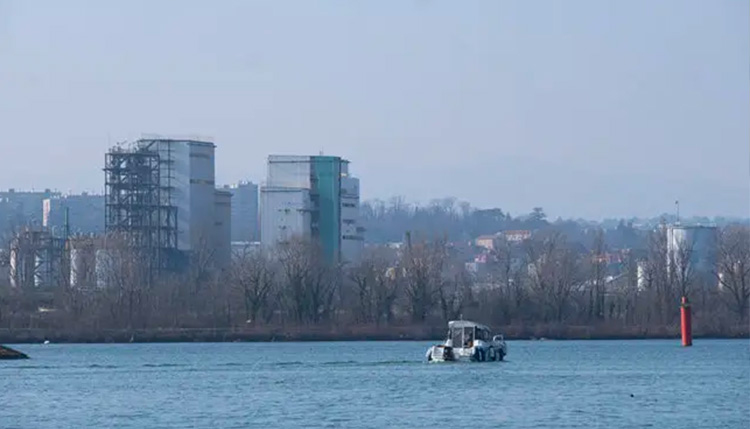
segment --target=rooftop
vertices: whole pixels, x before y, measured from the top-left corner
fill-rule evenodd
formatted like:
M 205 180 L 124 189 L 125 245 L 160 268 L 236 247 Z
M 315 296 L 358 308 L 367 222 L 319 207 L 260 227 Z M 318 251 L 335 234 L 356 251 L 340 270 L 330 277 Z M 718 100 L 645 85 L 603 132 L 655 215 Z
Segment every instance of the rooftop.
M 477 328 L 486 330 L 490 330 L 486 325 L 478 324 L 478 323 L 466 320 L 460 320 L 456 321 L 449 321 L 448 325 L 449 329 L 468 328 Z

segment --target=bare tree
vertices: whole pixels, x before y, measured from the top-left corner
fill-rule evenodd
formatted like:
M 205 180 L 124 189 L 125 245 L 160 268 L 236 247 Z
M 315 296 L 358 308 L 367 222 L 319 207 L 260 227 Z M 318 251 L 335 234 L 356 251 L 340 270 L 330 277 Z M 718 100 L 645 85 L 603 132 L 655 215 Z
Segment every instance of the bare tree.
M 397 256 L 390 248 L 369 248 L 359 262 L 348 267 L 348 278 L 353 286 L 354 298 L 353 310 L 355 315 L 354 319 L 359 322 L 380 324 L 393 322 L 394 314 L 394 307 L 398 297 L 403 277 L 401 270 L 396 266 Z
M 209 239 L 205 236 L 201 235 L 197 243 L 190 252 L 190 257 L 186 279 L 189 283 L 190 289 L 188 292 L 193 296 L 199 296 L 203 287 L 209 284 L 216 272 L 216 250 Z M 188 306 L 198 304 L 188 299 Z
M 511 296 L 512 296 L 510 288 L 513 276 L 513 260 L 511 243 L 504 238 L 499 238 L 494 241 L 493 246 L 486 258 L 487 270 L 485 277 L 490 286 L 489 289 L 498 291 L 501 296 L 501 300 L 499 304 L 503 307 L 503 311 L 507 317 L 510 312 Z
M 732 226 L 722 230 L 719 237 L 718 256 L 718 276 L 723 295 L 727 297 L 741 324 L 747 320 L 750 297 L 750 228 L 741 226 Z
M 441 286 L 444 262 L 446 258 L 446 245 L 444 240 L 436 240 L 431 242 L 423 241 L 412 244 L 410 239 L 407 239 L 407 246 L 401 258 L 405 288 L 405 294 L 409 304 L 413 322 L 424 322 L 431 310 Z
M 453 267 L 445 278 L 441 279 L 438 291 L 438 296 L 443 318 L 446 322 L 457 319 L 461 314 L 465 306 L 472 296 L 472 291 L 473 279 L 470 273 L 462 266 Z
M 573 288 L 579 281 L 579 260 L 573 251 L 567 247 L 567 242 L 565 236 L 558 232 L 553 232 L 539 241 L 531 242 L 527 245 L 527 255 L 529 262 L 531 286 L 542 305 L 542 317 L 545 322 L 554 319 L 559 322 L 563 320 Z
M 376 306 L 377 278 L 381 273 L 378 272 L 380 268 L 375 259 L 370 255 L 366 255 L 357 263 L 348 268 L 348 276 L 355 287 L 357 298 L 357 303 L 355 309 L 355 320 L 366 323 L 377 321 L 378 317 Z
M 625 266 L 624 274 L 626 277 L 626 288 L 622 291 L 623 293 L 622 299 L 624 299 L 624 319 L 626 323 L 631 324 L 635 323 L 637 316 L 637 312 L 639 303 L 640 293 L 638 286 L 639 279 L 638 276 L 638 262 L 636 256 L 632 250 L 628 250 L 625 254 L 625 258 L 624 262 Z
M 680 296 L 689 296 L 695 279 L 695 267 L 693 266 L 694 240 L 680 240 L 676 238 L 672 238 L 672 242 L 668 244 L 668 268 L 671 282 L 675 287 Z
M 11 291 L 9 278 L 7 274 L 10 262 L 8 253 L 3 250 L 0 250 L 0 271 L 3 275 L 0 276 L 0 327 L 3 327 L 9 307 L 12 301 Z
M 674 276 L 670 275 L 667 237 L 666 228 L 662 227 L 649 233 L 647 245 L 647 257 L 644 263 L 643 281 L 647 294 L 645 303 L 650 303 L 651 310 L 646 315 L 646 322 L 650 323 L 652 318 L 662 324 L 670 323 L 676 317 L 675 302 L 677 298 L 674 289 Z
M 126 235 L 112 233 L 106 237 L 104 248 L 96 255 L 98 268 L 97 279 L 98 286 L 104 288 L 105 295 L 111 298 L 109 302 L 109 308 L 113 323 L 123 323 L 128 328 L 133 328 L 136 321 L 143 323 L 144 317 L 144 302 L 148 295 L 147 288 L 150 273 L 148 269 L 150 256 L 147 251 L 133 247 Z
M 521 268 L 524 257 L 522 247 L 503 238 L 499 238 L 494 241 L 494 246 L 487 258 L 487 264 L 489 281 L 492 286 L 491 295 L 493 308 L 498 310 L 503 323 L 510 323 L 513 319 L 528 317 L 528 311 L 525 307 L 526 303 L 527 291 Z
M 605 285 L 606 269 L 607 263 L 603 229 L 598 229 L 595 234 L 593 245 L 590 253 L 589 270 L 588 289 L 589 307 L 589 320 L 595 319 L 602 320 L 605 312 L 604 308 L 605 304 Z
M 319 245 L 308 240 L 300 239 L 293 239 L 278 246 L 278 258 L 284 277 L 286 296 L 289 301 L 294 319 L 299 323 L 311 322 L 316 323 L 328 318 L 331 314 L 339 280 L 338 272 L 340 267 L 331 262 L 325 260 Z
M 248 323 L 257 323 L 261 313 L 269 304 L 269 297 L 276 284 L 276 273 L 272 261 L 263 250 L 244 249 L 241 253 L 234 256 L 231 267 L 231 280 L 233 284 L 242 294 L 245 318 Z
M 81 236 L 70 240 L 67 249 L 63 254 L 64 262 L 60 264 L 62 273 L 59 277 L 57 300 L 61 305 L 61 309 L 65 314 L 63 322 L 69 325 L 81 325 L 85 319 L 90 318 L 93 314 L 93 291 L 97 288 L 96 267 L 96 243 L 92 237 Z
M 208 323 L 214 324 L 217 318 L 225 318 L 226 304 L 213 302 L 214 299 L 228 300 L 228 288 L 225 288 L 224 280 L 228 277 L 220 268 L 215 244 L 210 235 L 202 233 L 197 235 L 197 239 L 189 253 L 186 269 L 168 284 L 164 283 L 170 293 L 169 301 L 174 320 L 175 326 L 190 327 L 202 326 Z
M 203 295 L 207 298 L 206 311 L 203 317 L 209 319 L 206 321 L 202 321 L 199 326 L 205 326 L 209 324 L 214 328 L 228 327 L 232 325 L 232 289 L 230 283 L 231 273 L 224 270 L 217 270 L 209 281 Z
M 384 272 L 380 269 L 384 267 L 378 267 L 378 274 L 375 278 L 375 306 L 377 314 L 376 323 L 379 324 L 383 322 L 390 324 L 394 318 L 394 307 L 401 291 L 402 277 L 395 267 L 387 267 Z

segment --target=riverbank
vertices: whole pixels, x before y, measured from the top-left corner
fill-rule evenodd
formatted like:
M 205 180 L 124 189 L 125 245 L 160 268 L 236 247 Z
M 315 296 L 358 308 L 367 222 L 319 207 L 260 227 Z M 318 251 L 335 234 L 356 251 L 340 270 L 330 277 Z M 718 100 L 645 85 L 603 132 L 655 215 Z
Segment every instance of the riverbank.
M 9 360 L 24 359 L 28 359 L 27 355 L 11 348 L 0 345 L 0 360 Z
M 27 329 L 0 329 L 0 342 L 9 344 L 50 342 L 57 343 L 118 343 L 141 342 L 221 342 L 244 341 L 262 342 L 285 341 L 362 341 L 441 340 L 445 334 L 444 326 L 393 326 L 350 325 L 346 326 L 295 326 L 273 327 L 269 326 L 240 328 L 196 329 L 78 330 Z M 640 327 L 636 326 L 585 326 L 553 325 L 502 326 L 499 330 L 509 340 L 547 339 L 562 340 L 643 339 L 666 339 L 679 337 L 679 326 Z M 695 338 L 750 338 L 750 326 L 736 326 L 716 331 L 698 328 L 694 332 Z

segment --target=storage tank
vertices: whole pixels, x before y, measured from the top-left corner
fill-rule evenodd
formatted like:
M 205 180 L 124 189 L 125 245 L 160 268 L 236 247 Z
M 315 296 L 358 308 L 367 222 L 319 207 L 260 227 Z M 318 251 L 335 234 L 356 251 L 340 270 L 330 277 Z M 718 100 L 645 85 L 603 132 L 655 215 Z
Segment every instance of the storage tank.
M 95 274 L 96 286 L 99 288 L 106 288 L 112 276 L 115 275 L 116 269 L 114 262 L 114 255 L 108 248 L 95 249 L 95 269 L 94 267 Z
M 95 283 L 95 275 L 96 251 L 93 237 L 75 237 L 68 240 L 68 248 L 70 260 L 70 264 L 69 283 L 71 287 L 78 288 L 93 286 Z
M 703 280 L 709 280 L 716 275 L 717 263 L 717 231 L 716 227 L 710 226 L 668 226 L 667 233 L 668 265 L 670 267 L 673 261 L 679 267 L 682 263 L 682 258 L 687 257 L 692 271 L 697 277 Z M 710 284 L 715 284 L 715 281 L 711 281 Z

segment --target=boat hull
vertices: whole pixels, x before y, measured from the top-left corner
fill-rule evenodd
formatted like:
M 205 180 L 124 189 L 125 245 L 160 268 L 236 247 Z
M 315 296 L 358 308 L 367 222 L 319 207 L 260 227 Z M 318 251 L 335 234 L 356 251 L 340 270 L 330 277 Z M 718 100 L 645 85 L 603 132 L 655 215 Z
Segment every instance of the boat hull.
M 425 356 L 429 362 L 485 362 L 500 361 L 504 360 L 506 349 L 504 344 L 495 346 L 484 344 L 482 345 L 463 348 L 456 348 L 444 345 L 436 345 L 429 348 Z
M 458 362 L 462 361 L 475 362 L 502 361 L 507 354 L 507 347 L 503 335 L 491 336 L 490 327 L 470 321 L 460 320 L 448 321 L 448 335 L 444 343 L 432 346 L 427 350 L 426 359 L 431 362 Z

